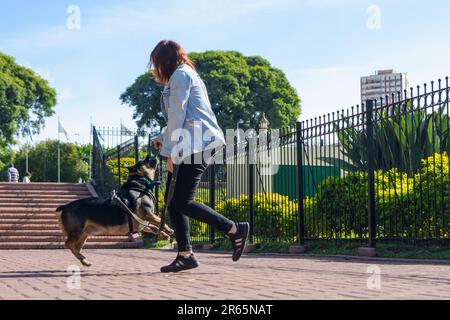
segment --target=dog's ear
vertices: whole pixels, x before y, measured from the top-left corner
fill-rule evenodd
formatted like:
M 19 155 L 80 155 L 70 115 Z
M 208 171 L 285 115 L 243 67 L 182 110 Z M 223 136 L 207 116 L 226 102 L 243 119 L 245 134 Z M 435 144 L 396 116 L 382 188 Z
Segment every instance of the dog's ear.
M 142 166 L 142 162 L 140 160 L 139 162 L 132 166 L 127 165 L 123 165 L 123 168 L 127 169 L 130 172 L 135 172 Z
M 148 153 L 146 157 L 144 160 L 144 162 L 149 162 L 150 158 L 150 156 Z

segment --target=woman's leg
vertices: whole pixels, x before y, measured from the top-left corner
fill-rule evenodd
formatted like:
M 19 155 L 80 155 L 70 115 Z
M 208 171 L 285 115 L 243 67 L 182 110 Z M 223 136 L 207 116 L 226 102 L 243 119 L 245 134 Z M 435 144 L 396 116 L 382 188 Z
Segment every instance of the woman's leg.
M 188 217 L 204 222 L 215 227 L 226 234 L 232 242 L 234 250 L 233 257 L 233 261 L 239 260 L 245 246 L 245 241 L 248 234 L 248 224 L 246 223 L 236 225 L 234 222 L 221 215 L 207 206 L 195 201 L 195 194 L 200 182 L 202 175 L 208 166 L 203 160 L 200 165 L 192 161 L 191 163 L 183 163 L 175 166 L 174 170 L 177 174 L 175 189 L 170 206 L 170 213 L 178 244 L 179 256 L 169 265 L 161 268 L 161 272 L 177 272 L 194 268 L 200 265 L 192 253 L 192 248 L 190 240 L 189 222 Z M 167 198 L 167 191 L 170 187 L 169 181 L 166 190 L 166 200 Z M 172 179 L 170 173 L 168 178 Z
M 234 222 L 223 216 L 209 207 L 194 200 L 197 189 L 201 180 L 201 178 L 207 167 L 207 165 L 204 161 L 200 164 L 190 163 L 191 164 L 181 163 L 178 167 L 177 181 L 176 183 L 174 195 L 172 202 L 172 207 L 175 212 L 179 212 L 186 216 L 187 216 L 215 227 L 220 231 L 225 233 L 229 233 L 235 225 Z
M 178 252 L 180 253 L 187 254 L 192 252 L 192 246 L 190 237 L 189 218 L 177 210 L 173 208 L 172 202 L 169 208 L 169 213 L 171 222 L 175 233 L 175 237 L 177 241 Z M 167 204 L 168 193 L 173 175 L 170 171 L 168 173 L 164 198 Z

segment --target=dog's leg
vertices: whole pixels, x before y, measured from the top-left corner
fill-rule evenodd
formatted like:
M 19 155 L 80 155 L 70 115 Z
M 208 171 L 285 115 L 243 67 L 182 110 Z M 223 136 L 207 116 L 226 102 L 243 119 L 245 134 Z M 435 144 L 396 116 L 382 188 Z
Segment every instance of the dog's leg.
M 86 259 L 80 252 L 79 244 L 81 240 L 80 237 L 81 235 L 77 237 L 75 237 L 71 235 L 70 234 L 67 240 L 66 239 L 65 245 L 82 264 L 86 266 L 90 266 L 91 265 L 89 261 L 86 260 Z M 87 261 L 88 263 L 89 264 L 84 263 Z
M 152 221 L 151 221 L 155 226 L 159 227 L 159 226 L 161 222 L 161 217 L 158 216 L 154 214 L 151 214 Z M 163 230 L 162 230 L 165 234 L 169 235 L 169 236 L 174 234 L 174 230 L 170 228 L 166 223 Z
M 164 227 L 164 231 L 168 236 L 169 234 L 169 236 L 174 234 L 174 230 L 172 229 L 166 224 Z
M 85 256 L 81 254 L 81 251 L 86 242 L 87 238 L 88 238 L 88 234 L 87 232 L 83 232 L 78 239 L 75 246 L 76 251 L 77 251 L 80 258 L 80 262 L 85 266 L 89 267 L 93 264 L 90 262 L 89 262 Z
M 158 239 L 161 240 L 168 240 L 172 237 L 170 235 L 163 231 L 162 232 L 158 234 Z

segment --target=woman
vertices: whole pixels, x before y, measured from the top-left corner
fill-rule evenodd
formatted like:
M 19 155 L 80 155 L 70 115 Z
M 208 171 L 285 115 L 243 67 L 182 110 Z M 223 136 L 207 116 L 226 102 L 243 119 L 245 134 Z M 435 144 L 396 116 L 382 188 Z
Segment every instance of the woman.
M 233 261 L 238 261 L 243 253 L 249 230 L 249 223 L 235 223 L 208 207 L 194 200 L 196 191 L 202 176 L 211 160 L 211 150 L 216 147 L 225 144 L 224 134 L 218 125 L 210 103 L 205 85 L 199 76 L 193 64 L 182 47 L 177 42 L 164 40 L 157 45 L 151 54 L 150 64 L 155 80 L 165 86 L 161 98 L 161 108 L 167 122 L 167 126 L 159 137 L 153 140 L 153 144 L 157 149 L 161 149 L 161 155 L 168 157 L 167 169 L 168 173 L 166 192 L 166 197 L 174 174 L 176 181 L 172 200 L 169 206 L 169 213 L 177 242 L 178 254 L 175 260 L 171 264 L 161 268 L 161 273 L 176 272 L 196 268 L 199 264 L 193 252 L 190 238 L 189 217 L 206 223 L 225 233 L 227 238 L 231 240 L 234 251 L 232 257 Z
M 24 178 L 23 179 L 23 183 L 31 183 L 32 173 L 28 171 L 25 174 Z

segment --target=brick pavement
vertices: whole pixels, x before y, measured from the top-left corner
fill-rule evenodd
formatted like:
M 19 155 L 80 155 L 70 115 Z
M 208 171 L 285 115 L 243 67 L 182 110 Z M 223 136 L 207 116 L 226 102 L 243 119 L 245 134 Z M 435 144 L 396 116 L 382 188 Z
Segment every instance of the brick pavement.
M 346 261 L 341 259 L 258 255 L 244 255 L 240 262 L 232 263 L 230 255 L 206 253 L 196 253 L 201 263 L 200 268 L 183 273 L 164 275 L 159 272 L 159 267 L 173 260 L 174 252 L 153 250 L 85 250 L 86 255 L 93 264 L 92 268 L 81 268 L 81 275 L 68 273 L 67 268 L 72 265 L 79 268 L 77 261 L 67 250 L 24 250 L 0 251 L 0 299 L 257 299 L 437 299 L 450 299 L 450 265 L 422 265 L 415 263 L 396 263 L 357 261 Z M 368 289 L 367 282 L 369 277 L 368 268 L 373 266 L 375 271 L 380 271 L 380 289 Z M 228 284 L 236 286 L 233 290 L 227 288 Z M 370 282 L 376 288 L 378 282 Z

